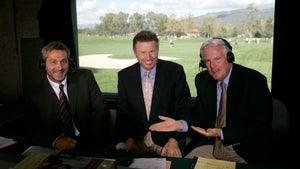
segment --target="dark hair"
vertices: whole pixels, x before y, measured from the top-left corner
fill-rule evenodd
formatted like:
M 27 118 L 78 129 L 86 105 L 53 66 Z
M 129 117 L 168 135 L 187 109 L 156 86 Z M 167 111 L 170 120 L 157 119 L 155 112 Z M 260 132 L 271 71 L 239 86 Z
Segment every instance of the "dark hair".
M 154 32 L 146 30 L 143 30 L 141 31 L 134 36 L 133 41 L 133 49 L 135 49 L 135 46 L 137 42 L 148 42 L 153 41 L 157 42 L 157 48 L 159 44 L 159 40 L 157 36 Z
M 41 51 L 42 55 L 42 59 L 45 60 L 47 56 L 47 54 L 49 51 L 56 50 L 61 50 L 66 51 L 67 55 L 67 57 L 68 59 L 70 55 L 70 51 L 69 48 L 63 43 L 58 41 L 54 41 L 52 42 L 51 42 L 44 46 Z

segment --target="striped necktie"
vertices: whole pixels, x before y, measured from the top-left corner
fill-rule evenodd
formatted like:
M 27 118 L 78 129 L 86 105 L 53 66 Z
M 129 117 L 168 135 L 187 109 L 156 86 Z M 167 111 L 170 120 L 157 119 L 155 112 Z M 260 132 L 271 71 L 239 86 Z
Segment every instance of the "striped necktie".
M 59 97 L 60 103 L 60 107 L 62 122 L 62 131 L 64 134 L 64 136 L 68 136 L 71 137 L 75 136 L 73 124 L 72 126 L 72 116 L 70 108 L 69 103 L 65 94 L 63 90 L 64 85 L 62 84 L 59 85 L 60 90 Z

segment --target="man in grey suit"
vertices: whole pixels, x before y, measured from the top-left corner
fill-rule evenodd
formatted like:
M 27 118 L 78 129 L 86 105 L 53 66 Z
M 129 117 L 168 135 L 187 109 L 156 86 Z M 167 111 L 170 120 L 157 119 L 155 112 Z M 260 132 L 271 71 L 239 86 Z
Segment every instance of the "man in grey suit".
M 190 114 L 191 106 L 191 96 L 183 67 L 176 63 L 169 61 L 158 59 L 159 47 L 159 40 L 156 34 L 150 31 L 141 31 L 133 38 L 133 50 L 138 62 L 118 72 L 118 92 L 117 131 L 121 142 L 125 143 L 125 149 L 129 150 L 140 155 L 149 152 L 153 152 L 157 155 L 178 157 L 182 157 L 182 153 L 185 145 L 185 133 L 182 131 L 187 131 L 187 125 Z M 150 71 L 151 86 L 153 91 L 152 96 L 152 101 L 149 118 L 147 116 L 143 93 L 143 87 L 146 71 Z M 184 130 L 168 132 L 162 132 L 150 131 L 149 127 L 153 124 L 164 121 L 170 118 L 175 119 L 176 125 Z M 146 143 L 146 136 L 150 136 L 152 140 L 150 144 Z
M 75 150 L 79 147 L 91 147 L 96 152 L 98 147 L 100 149 L 107 147 L 109 139 L 108 130 L 110 118 L 109 113 L 109 109 L 102 93 L 98 85 L 92 72 L 86 69 L 75 69 L 72 65 L 72 61 L 69 57 L 70 53 L 69 49 L 61 42 L 54 41 L 49 43 L 42 48 L 42 57 L 40 65 L 45 70 L 45 74 L 37 88 L 26 100 L 26 104 L 27 110 L 25 115 L 27 132 L 26 138 L 29 143 L 35 145 L 50 147 L 65 151 Z M 60 112 L 59 91 L 59 85 L 64 84 L 64 91 L 67 96 L 71 111 L 72 121 L 72 131 L 73 129 L 75 134 L 72 138 L 71 136 L 66 136 L 62 129 L 62 116 Z

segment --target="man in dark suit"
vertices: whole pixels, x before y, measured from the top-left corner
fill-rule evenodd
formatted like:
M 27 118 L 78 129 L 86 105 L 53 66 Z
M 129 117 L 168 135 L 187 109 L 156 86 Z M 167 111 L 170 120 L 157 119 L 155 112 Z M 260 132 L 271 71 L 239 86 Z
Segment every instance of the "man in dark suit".
M 195 78 L 195 85 L 197 90 L 196 107 L 191 119 L 192 131 L 197 131 L 193 135 L 193 139 L 196 148 L 191 151 L 186 157 L 191 158 L 200 156 L 202 157 L 213 158 L 244 163 L 270 163 L 272 124 L 272 98 L 267 83 L 266 77 L 260 73 L 252 69 L 234 63 L 234 56 L 231 45 L 225 39 L 219 38 L 210 38 L 205 41 L 200 48 L 201 66 L 208 69 L 197 74 Z M 221 89 L 219 87 L 220 82 L 224 82 L 227 87 L 226 122 L 225 127 L 216 127 L 216 121 L 218 117 L 218 112 Z M 225 149 L 225 156 L 222 158 L 213 155 L 215 137 L 220 139 Z
M 121 141 L 125 143 L 125 148 L 141 156 L 146 152 L 153 152 L 159 155 L 168 156 L 181 157 L 185 142 L 185 133 L 182 131 L 187 131 L 187 123 L 190 115 L 191 105 L 191 96 L 183 67 L 176 63 L 169 61 L 158 59 L 159 47 L 159 40 L 155 33 L 148 31 L 141 31 L 133 38 L 133 50 L 138 62 L 118 72 L 118 101 L 117 126 L 117 130 Z M 179 127 L 185 130 L 170 132 L 149 132 L 149 125 L 164 121 L 167 117 L 177 120 L 175 122 Z M 149 116 L 147 116 L 143 91 L 143 87 L 146 71 L 150 71 L 151 86 L 153 91 L 151 107 Z M 150 143 L 145 140 L 150 137 Z
M 109 109 L 92 72 L 86 69 L 75 69 L 72 65 L 72 61 L 69 57 L 70 53 L 69 49 L 63 43 L 54 41 L 47 44 L 42 50 L 42 57 L 40 65 L 45 71 L 45 75 L 35 91 L 26 99 L 27 110 L 25 115 L 26 121 L 27 133 L 26 137 L 30 144 L 55 148 L 64 151 L 74 150 L 85 147 L 93 148 L 94 151 L 99 151 L 108 145 L 108 130 L 110 118 L 109 113 Z M 62 116 L 60 110 L 59 91 L 60 93 L 59 85 L 64 84 L 64 91 L 67 96 L 71 111 L 72 129 L 74 136 L 67 136 L 62 129 Z

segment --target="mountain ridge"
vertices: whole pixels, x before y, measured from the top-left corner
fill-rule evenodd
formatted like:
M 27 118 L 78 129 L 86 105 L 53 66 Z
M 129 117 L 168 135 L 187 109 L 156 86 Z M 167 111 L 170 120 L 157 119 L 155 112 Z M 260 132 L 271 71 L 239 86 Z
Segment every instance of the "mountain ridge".
M 243 25 L 245 21 L 247 16 L 247 9 L 240 9 L 236 10 L 228 11 L 223 11 L 219 12 L 209 13 L 199 16 L 195 17 L 195 22 L 197 25 L 201 23 L 201 19 L 204 17 L 211 15 L 216 17 L 220 23 L 222 25 L 227 26 L 225 25 L 242 26 L 242 23 Z M 275 12 L 274 8 L 266 8 L 262 9 L 257 9 L 257 19 L 263 19 L 274 18 L 274 12 Z
M 212 12 L 198 16 L 194 17 L 194 18 L 196 25 L 200 25 L 201 21 L 202 18 L 207 16 L 210 15 L 214 16 L 219 20 L 220 24 L 226 26 L 226 25 L 241 26 L 243 25 L 247 15 L 247 9 L 236 9 L 238 10 L 224 11 L 216 12 Z M 257 9 L 257 15 L 258 19 L 263 19 L 274 18 L 274 11 L 275 13 L 274 7 L 269 7 L 271 8 L 263 8 Z M 94 28 L 96 24 L 78 24 L 77 27 L 79 29 L 89 28 L 92 29 Z

